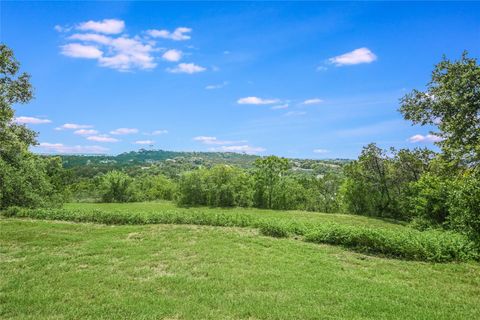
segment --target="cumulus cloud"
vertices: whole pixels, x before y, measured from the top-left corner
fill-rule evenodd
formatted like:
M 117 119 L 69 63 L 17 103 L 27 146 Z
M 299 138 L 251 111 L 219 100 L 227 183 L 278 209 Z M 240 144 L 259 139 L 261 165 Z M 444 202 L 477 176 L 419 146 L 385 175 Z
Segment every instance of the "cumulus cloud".
M 106 135 L 98 135 L 94 136 L 89 136 L 88 135 L 87 140 L 99 142 L 112 143 L 120 141 L 121 140 L 115 139 L 117 138 L 110 137 Z
M 45 150 L 49 152 L 63 153 L 72 154 L 70 153 L 91 154 L 99 154 L 104 153 L 110 149 L 99 146 L 82 146 L 78 145 L 72 146 L 67 146 L 63 144 L 59 143 L 53 143 L 41 142 L 38 147 Z
M 151 140 L 139 140 L 135 141 L 135 144 L 144 145 L 151 145 L 155 143 L 155 141 Z
M 211 151 L 232 152 L 238 153 L 255 154 L 260 153 L 266 151 L 266 149 L 262 147 L 256 147 L 248 145 L 234 145 L 230 146 L 221 146 L 216 148 L 212 148 Z
M 84 125 L 72 123 L 66 123 L 61 126 L 54 129 L 59 130 L 71 130 L 86 129 L 94 127 L 91 125 Z
M 329 153 L 330 151 L 326 149 L 314 149 L 313 152 L 318 154 L 322 154 Z
M 25 116 L 22 116 L 14 118 L 14 122 L 20 124 L 42 124 L 51 123 L 51 120 Z
M 424 135 L 418 134 L 409 138 L 408 141 L 412 143 L 426 143 L 439 142 L 443 140 L 441 137 L 431 134 Z
M 105 19 L 100 21 L 89 21 L 83 22 L 75 26 L 75 32 L 66 38 L 69 43 L 60 46 L 61 54 L 73 58 L 93 59 L 97 61 L 99 66 L 114 69 L 123 72 L 139 69 L 144 70 L 154 69 L 157 65 L 155 53 L 163 49 L 157 47 L 156 41 L 151 38 L 166 38 L 176 40 L 186 40 L 190 39 L 191 28 L 180 27 L 171 32 L 164 30 L 148 30 L 146 33 L 152 37 L 146 37 L 143 32 L 138 35 L 128 35 L 123 32 L 125 28 L 125 21 L 116 19 Z M 180 64 L 175 68 L 166 70 L 175 73 L 194 73 L 204 71 L 207 69 L 192 63 Z M 175 49 L 170 49 L 162 54 L 163 60 L 175 62 L 180 61 L 183 55 L 182 51 Z M 60 26 L 56 26 L 55 29 L 61 32 L 70 32 L 72 28 L 67 28 Z
M 75 131 L 74 130 L 74 134 L 81 135 L 94 135 L 98 134 L 98 132 L 97 130 L 89 129 L 80 129 Z
M 147 34 L 154 38 L 160 38 L 169 39 L 177 41 L 181 41 L 188 40 L 192 37 L 189 35 L 192 31 L 193 30 L 191 28 L 183 27 L 178 27 L 172 32 L 169 31 L 164 29 L 162 30 L 158 30 L 152 29 L 147 31 Z
M 209 136 L 196 136 L 198 137 L 194 137 L 193 140 L 196 141 L 200 142 L 204 144 L 211 145 L 226 145 L 231 144 L 242 143 L 246 142 L 245 140 L 235 141 L 224 140 L 220 140 L 215 137 Z
M 184 73 L 191 74 L 205 71 L 207 69 L 204 67 L 200 66 L 193 63 L 180 63 L 174 68 L 167 68 L 167 71 L 171 73 Z
M 119 128 L 109 132 L 111 133 L 109 134 L 118 135 L 122 135 L 133 134 L 138 133 L 138 129 L 134 128 Z
M 166 61 L 176 62 L 180 60 L 181 60 L 183 54 L 182 51 L 174 49 L 169 49 L 171 50 L 168 50 L 162 55 L 163 59 L 168 60 Z
M 101 21 L 92 21 L 92 20 L 85 22 L 80 23 L 76 28 L 76 29 L 84 31 L 92 31 L 100 33 L 109 34 L 117 34 L 121 33 L 124 29 L 125 25 L 124 21 L 115 19 L 105 19 Z
M 103 57 L 103 52 L 96 47 L 95 46 L 79 44 L 80 43 L 72 43 L 61 46 L 61 52 L 63 55 L 75 58 L 96 59 Z
M 270 108 L 273 110 L 277 110 L 286 109 L 290 106 L 287 104 L 281 104 L 283 105 L 279 105 L 273 106 Z
M 229 82 L 225 81 L 224 82 L 219 84 L 214 84 L 208 85 L 204 88 L 207 90 L 210 90 L 219 89 L 224 87 L 229 84 L 227 83 Z
M 337 66 L 353 65 L 365 63 L 370 63 L 377 60 L 377 56 L 369 49 L 365 47 L 359 48 L 352 51 L 329 59 L 329 62 Z
M 124 29 L 124 22 L 120 20 L 108 19 L 99 22 L 91 21 L 80 24 L 76 29 L 83 31 L 91 31 L 86 33 L 76 33 L 66 38 L 70 41 L 77 41 L 61 46 L 61 53 L 66 56 L 76 58 L 97 59 L 99 66 L 115 69 L 121 71 L 128 71 L 134 69 L 151 69 L 157 66 L 154 60 L 153 52 L 158 50 L 153 42 L 148 41 L 137 36 L 131 37 L 124 35 L 116 36 Z M 91 33 L 93 31 L 98 33 Z
M 246 97 L 238 99 L 237 102 L 239 104 L 244 104 L 259 105 L 274 104 L 280 102 L 280 100 L 278 99 L 265 99 L 253 96 L 249 96 L 251 97 Z
M 311 98 L 313 99 L 308 99 L 302 102 L 303 105 L 310 105 L 319 104 L 323 102 L 323 100 L 318 98 Z

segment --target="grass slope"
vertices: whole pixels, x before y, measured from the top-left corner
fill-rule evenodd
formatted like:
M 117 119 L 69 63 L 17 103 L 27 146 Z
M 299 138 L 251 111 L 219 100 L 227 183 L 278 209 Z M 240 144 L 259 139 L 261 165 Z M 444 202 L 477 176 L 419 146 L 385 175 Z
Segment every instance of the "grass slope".
M 116 226 L 2 218 L 0 224 L 0 319 L 83 319 L 92 318 L 117 319 L 381 319 L 473 319 L 480 314 L 480 267 L 477 263 L 436 264 L 369 257 L 344 250 L 340 247 L 312 244 L 288 239 L 277 239 L 258 235 L 253 229 L 168 225 Z
M 62 209 L 34 209 L 10 208 L 3 213 L 8 217 L 29 218 L 78 222 L 89 222 L 113 225 L 176 224 L 207 225 L 212 226 L 258 228 L 264 236 L 285 237 L 292 236 L 310 242 L 340 245 L 361 252 L 411 260 L 440 262 L 473 260 L 479 258 L 478 250 L 474 244 L 464 236 L 450 232 L 438 231 L 427 231 L 421 232 L 401 225 L 364 217 L 345 215 L 318 214 L 295 211 L 272 211 L 249 209 L 214 209 L 205 207 L 188 209 L 175 207 L 172 203 L 164 202 L 160 203 L 112 204 L 71 204 Z

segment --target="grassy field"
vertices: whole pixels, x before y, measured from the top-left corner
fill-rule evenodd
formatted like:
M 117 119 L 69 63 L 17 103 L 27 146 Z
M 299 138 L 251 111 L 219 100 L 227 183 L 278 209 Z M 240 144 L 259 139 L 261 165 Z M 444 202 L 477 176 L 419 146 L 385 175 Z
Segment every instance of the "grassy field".
M 295 237 L 275 238 L 264 236 L 255 228 L 152 224 L 144 225 L 111 225 L 9 218 L 2 217 L 0 221 L 0 319 L 7 319 L 320 319 L 473 319 L 480 314 L 480 264 L 473 262 L 440 264 L 392 259 L 360 254 L 335 246 L 298 241 Z M 284 221 L 297 220 L 314 224 L 334 222 L 346 226 L 362 226 L 398 232 L 409 229 L 401 224 L 358 216 L 242 209 L 178 208 L 168 202 L 121 204 L 68 204 L 65 209 L 88 212 L 99 208 L 102 212 L 141 213 L 147 216 L 170 210 L 186 214 L 194 210 L 211 213 L 224 212 Z
M 474 319 L 480 312 L 480 266 L 474 263 L 450 264 L 435 264 L 378 258 L 350 252 L 334 246 L 311 244 L 289 239 L 278 239 L 261 236 L 251 229 L 169 225 L 119 226 L 13 219 L 0 219 L 0 319 L 78 319 L 93 318 L 116 319 L 366 319 Z
M 203 207 L 187 208 L 179 208 L 174 203 L 167 201 L 161 201 L 159 202 L 127 203 L 70 203 L 65 205 L 65 208 L 80 210 L 85 210 L 98 209 L 103 211 L 126 212 L 143 212 L 145 215 L 168 211 L 179 213 L 192 211 L 207 212 L 210 214 L 219 213 L 239 214 L 249 216 L 253 218 L 275 219 L 285 221 L 294 221 L 302 223 L 321 223 L 332 222 L 355 226 L 364 226 L 386 228 L 391 229 L 402 228 L 405 224 L 391 220 L 385 220 L 356 215 L 336 214 L 327 214 L 314 212 L 296 211 L 286 211 L 270 210 L 250 208 L 207 208 Z

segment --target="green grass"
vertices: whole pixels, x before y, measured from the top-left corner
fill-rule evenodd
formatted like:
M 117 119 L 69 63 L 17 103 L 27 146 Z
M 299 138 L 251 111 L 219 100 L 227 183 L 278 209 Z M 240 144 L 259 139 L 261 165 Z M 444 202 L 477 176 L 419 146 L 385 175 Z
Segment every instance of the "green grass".
M 426 231 L 422 232 L 391 222 L 359 216 L 322 214 L 296 211 L 274 211 L 250 209 L 179 208 L 167 202 L 159 203 L 111 204 L 70 204 L 62 209 L 33 209 L 11 208 L 3 214 L 8 217 L 30 218 L 79 222 L 89 222 L 118 225 L 167 224 L 186 224 L 231 227 L 247 227 L 259 229 L 264 236 L 283 237 L 294 236 L 305 241 L 340 245 L 361 252 L 403 259 L 440 262 L 473 260 L 479 258 L 478 251 L 473 243 L 464 236 L 454 233 L 438 231 Z
M 332 222 L 355 226 L 359 226 L 378 227 L 392 229 L 396 228 L 400 229 L 406 224 L 391 220 L 385 220 L 356 215 L 336 214 L 327 214 L 314 212 L 269 210 L 250 208 L 209 208 L 201 207 L 185 208 L 177 207 L 174 203 L 167 201 L 161 201 L 159 202 L 121 203 L 67 203 L 64 207 L 68 209 L 82 210 L 86 211 L 96 209 L 103 211 L 133 213 L 137 213 L 141 212 L 146 215 L 155 215 L 155 213 L 162 212 L 188 213 L 193 211 L 202 212 L 208 212 L 209 214 L 224 213 L 228 213 L 232 215 L 238 214 L 248 216 L 255 219 L 259 218 L 270 219 L 280 219 L 283 221 L 294 221 L 300 223 L 321 223 Z
M 112 226 L 92 224 L 0 218 L 0 319 L 269 319 L 475 319 L 480 313 L 480 265 L 476 263 L 459 263 L 437 264 L 371 257 L 345 250 L 338 246 L 321 245 L 297 241 L 292 238 L 276 238 L 261 236 L 255 229 L 176 225 L 133 225 Z

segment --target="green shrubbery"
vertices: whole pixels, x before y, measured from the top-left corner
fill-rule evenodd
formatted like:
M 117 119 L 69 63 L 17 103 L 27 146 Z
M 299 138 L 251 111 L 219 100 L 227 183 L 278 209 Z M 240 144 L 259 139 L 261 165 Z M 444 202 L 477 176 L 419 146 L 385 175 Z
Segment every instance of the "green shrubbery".
M 262 234 L 274 237 L 287 237 L 291 235 L 304 236 L 306 241 L 310 242 L 340 245 L 365 253 L 378 254 L 396 258 L 439 262 L 454 261 L 463 261 L 478 258 L 477 249 L 471 241 L 466 237 L 457 233 L 441 231 L 427 231 L 423 232 L 408 228 L 400 230 L 393 230 L 355 226 L 348 226 L 330 223 L 322 224 L 308 224 L 271 218 L 267 219 L 239 213 L 215 212 L 204 210 L 191 209 L 186 211 L 168 210 L 157 212 L 137 212 L 90 210 L 52 209 L 28 209 L 16 207 L 12 207 L 3 212 L 6 217 L 25 217 L 38 219 L 101 223 L 107 224 L 184 224 L 237 227 L 247 227 L 258 228 Z

